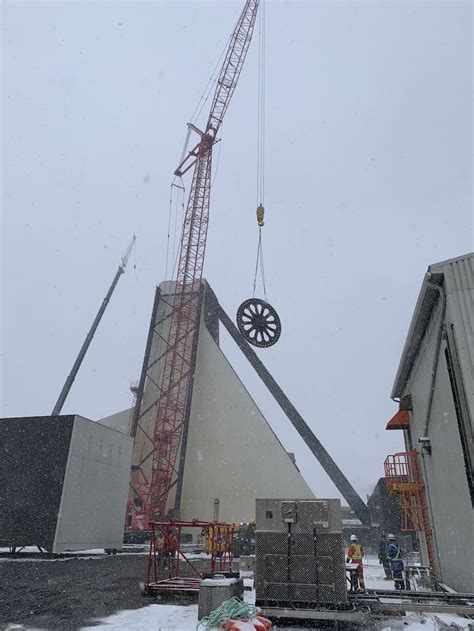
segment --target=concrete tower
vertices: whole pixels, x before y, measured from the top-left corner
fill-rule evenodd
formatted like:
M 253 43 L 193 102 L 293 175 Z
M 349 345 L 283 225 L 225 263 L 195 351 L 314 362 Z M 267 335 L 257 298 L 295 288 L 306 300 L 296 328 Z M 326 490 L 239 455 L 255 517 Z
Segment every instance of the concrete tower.
M 206 281 L 202 281 L 202 312 L 197 347 L 194 353 L 191 371 L 194 376 L 191 387 L 176 473 L 166 507 L 185 520 L 196 518 L 210 521 L 213 516 L 214 499 L 219 499 L 220 507 L 219 519 L 229 521 L 248 520 L 255 517 L 255 499 L 285 497 L 311 499 L 314 495 L 219 347 L 219 324 L 216 298 Z M 136 405 L 131 416 L 130 426 L 136 429 L 133 459 L 134 465 L 140 465 L 141 473 L 149 479 L 151 475 L 151 439 L 154 430 L 163 359 L 169 327 L 174 282 L 166 281 L 157 289 Z M 123 424 L 124 413 L 119 413 L 115 418 Z M 103 421 L 114 426 L 114 416 Z

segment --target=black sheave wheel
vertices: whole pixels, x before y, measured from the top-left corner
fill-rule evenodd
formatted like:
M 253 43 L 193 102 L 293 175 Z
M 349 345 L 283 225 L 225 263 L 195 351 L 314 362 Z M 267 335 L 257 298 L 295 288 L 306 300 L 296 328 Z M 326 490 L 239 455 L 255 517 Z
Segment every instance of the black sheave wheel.
M 240 331 L 247 341 L 251 344 L 258 347 L 270 347 L 278 341 L 281 333 L 281 322 L 277 313 L 273 307 L 268 303 L 260 299 L 254 298 L 244 301 L 239 307 L 237 313 L 237 324 Z

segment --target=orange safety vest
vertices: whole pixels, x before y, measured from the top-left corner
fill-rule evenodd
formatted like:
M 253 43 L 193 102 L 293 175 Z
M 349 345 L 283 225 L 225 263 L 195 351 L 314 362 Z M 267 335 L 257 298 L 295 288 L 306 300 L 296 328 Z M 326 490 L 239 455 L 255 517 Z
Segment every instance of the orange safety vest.
M 358 543 L 352 543 L 349 548 L 347 556 L 350 558 L 352 562 L 357 563 L 361 563 L 364 555 L 364 550 L 362 545 Z

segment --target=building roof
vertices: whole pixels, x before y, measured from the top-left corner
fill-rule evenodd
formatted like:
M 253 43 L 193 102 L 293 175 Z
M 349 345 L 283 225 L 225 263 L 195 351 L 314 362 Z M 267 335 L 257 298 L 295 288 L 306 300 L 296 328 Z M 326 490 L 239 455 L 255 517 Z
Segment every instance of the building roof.
M 410 374 L 434 307 L 440 295 L 439 288 L 443 288 L 446 294 L 461 289 L 470 289 L 474 291 L 474 253 L 472 252 L 461 256 L 434 264 L 429 266 L 424 278 L 409 329 L 397 372 L 391 395 L 392 399 L 401 397 L 406 383 Z

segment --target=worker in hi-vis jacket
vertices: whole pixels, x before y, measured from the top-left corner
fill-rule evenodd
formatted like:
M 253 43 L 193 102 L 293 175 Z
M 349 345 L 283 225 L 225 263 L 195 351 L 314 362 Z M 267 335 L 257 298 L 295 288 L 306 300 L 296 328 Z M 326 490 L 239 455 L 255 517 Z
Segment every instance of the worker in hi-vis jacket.
M 356 575 L 358 580 L 359 588 L 364 591 L 365 587 L 363 571 L 363 566 L 364 548 L 358 541 L 357 535 L 353 534 L 350 538 L 351 543 L 348 549 L 346 562 L 348 563 L 357 564 Z
M 393 577 L 396 590 L 403 590 L 405 586 L 403 574 L 404 568 L 403 554 L 402 550 L 397 542 L 396 537 L 392 534 L 388 534 L 388 542 L 387 557 L 390 562 Z

